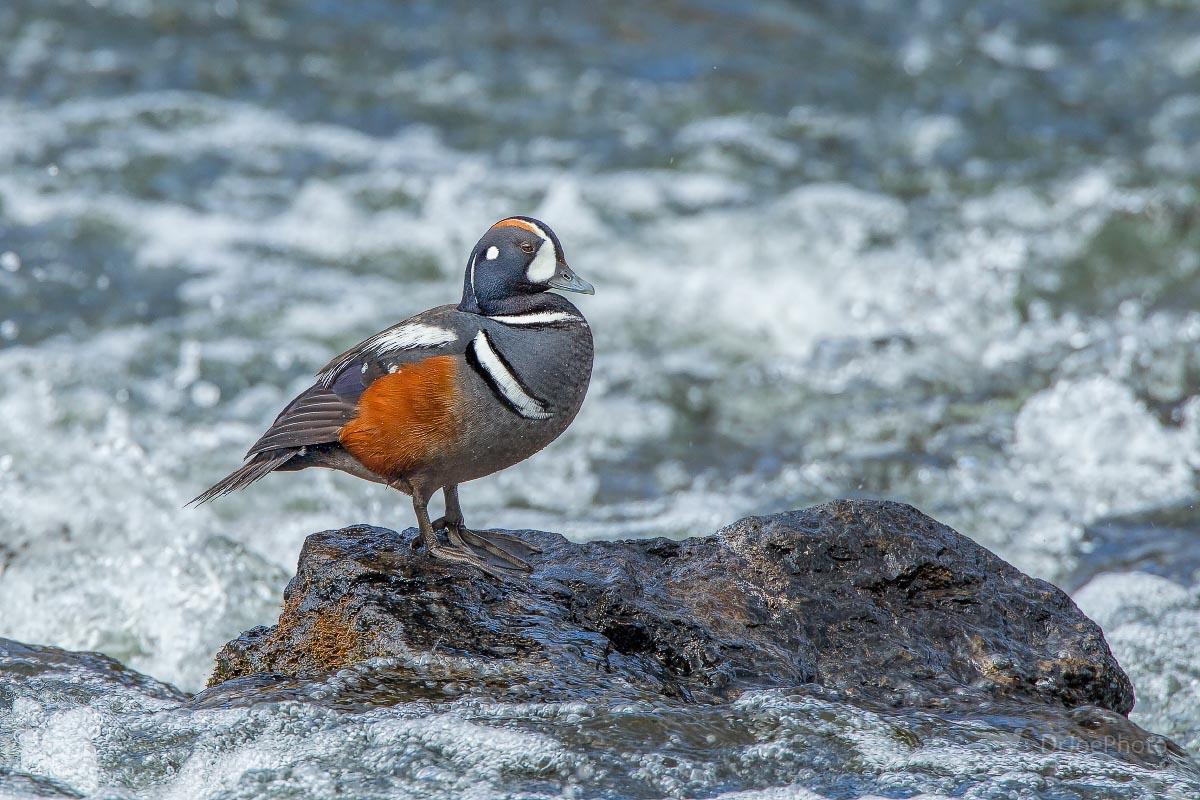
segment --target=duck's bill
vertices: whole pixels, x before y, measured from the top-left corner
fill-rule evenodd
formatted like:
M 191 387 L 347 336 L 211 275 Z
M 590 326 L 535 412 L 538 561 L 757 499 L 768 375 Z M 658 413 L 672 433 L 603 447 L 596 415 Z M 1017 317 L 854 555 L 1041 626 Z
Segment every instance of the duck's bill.
M 551 287 L 567 291 L 576 292 L 591 295 L 596 294 L 593 285 L 574 274 L 571 270 L 560 264 L 558 273 L 547 282 Z

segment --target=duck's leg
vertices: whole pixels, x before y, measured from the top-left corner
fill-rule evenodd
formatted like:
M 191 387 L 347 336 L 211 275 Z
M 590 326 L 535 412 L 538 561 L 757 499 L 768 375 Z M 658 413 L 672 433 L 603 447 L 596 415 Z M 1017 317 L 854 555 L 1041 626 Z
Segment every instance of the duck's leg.
M 463 527 L 465 522 L 458 496 L 457 485 L 450 485 L 442 488 L 445 504 L 445 514 L 432 522 L 435 530 L 440 531 L 452 527 Z
M 433 524 L 439 529 L 445 528 L 453 541 L 455 536 L 470 546 L 484 550 L 523 570 L 532 571 L 527 562 L 509 549 L 514 548 L 533 554 L 542 553 L 541 549 L 512 534 L 494 531 L 481 532 L 466 528 L 456 485 L 450 485 L 443 488 L 446 508 L 445 516 Z
M 468 546 L 460 537 L 450 535 L 450 544 L 443 544 L 438 538 L 428 514 L 428 494 L 414 487 L 412 494 L 413 506 L 422 540 L 430 556 L 446 561 L 471 565 L 486 573 L 500 578 L 509 577 L 519 577 L 530 568 L 527 564 L 523 570 L 517 566 L 511 567 L 494 563 Z

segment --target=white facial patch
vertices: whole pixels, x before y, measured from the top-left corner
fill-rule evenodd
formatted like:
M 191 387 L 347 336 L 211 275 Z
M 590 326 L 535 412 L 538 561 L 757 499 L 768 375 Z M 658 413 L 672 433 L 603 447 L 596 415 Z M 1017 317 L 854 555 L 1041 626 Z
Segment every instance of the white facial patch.
M 552 242 L 544 237 L 534 258 L 527 269 L 527 277 L 530 282 L 536 284 L 542 284 L 547 282 L 554 276 L 557 264 L 555 249 Z
M 517 378 L 494 350 L 486 333 L 481 329 L 474 338 L 471 345 L 472 350 L 479 364 L 489 377 L 494 387 L 517 413 L 529 420 L 543 420 L 553 416 L 543 404 L 529 394 L 522 386 Z
M 499 248 L 495 246 L 490 246 L 487 250 L 485 254 L 485 260 L 494 260 L 498 257 L 499 253 Z

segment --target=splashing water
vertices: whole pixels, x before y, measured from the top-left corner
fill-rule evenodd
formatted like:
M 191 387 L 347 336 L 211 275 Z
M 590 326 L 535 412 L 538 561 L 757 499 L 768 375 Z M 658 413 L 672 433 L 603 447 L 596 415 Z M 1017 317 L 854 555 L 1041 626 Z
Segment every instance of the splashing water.
M 1200 753 L 1200 679 L 1193 664 L 1200 596 L 1196 467 L 1200 466 L 1200 94 L 1200 23 L 1183 7 L 1083 3 L 1016 10 L 1003 3 L 826 4 L 695 2 L 547 8 L 534 4 L 313 4 L 15 0 L 0 11 L 0 635 L 104 654 L 192 692 L 204 684 L 215 648 L 243 629 L 270 621 L 305 534 L 356 522 L 411 525 L 404 497 L 323 471 L 274 477 L 213 507 L 183 511 L 181 504 L 237 464 L 248 443 L 330 355 L 406 315 L 456 299 L 467 250 L 486 226 L 503 215 L 529 212 L 553 224 L 574 267 L 599 289 L 580 304 L 594 326 L 598 354 L 593 386 L 578 422 L 544 454 L 462 491 L 471 522 L 562 531 L 575 538 L 704 534 L 742 515 L 788 509 L 839 496 L 885 496 L 912 502 L 1034 574 L 1062 583 L 1101 624 L 1140 693 L 1133 720 Z M 34 653 L 28 657 L 59 689 L 0 688 L 0 783 L 20 793 L 201 797 L 290 796 L 356 795 L 553 796 L 595 784 L 636 796 L 1000 796 L 1051 789 L 1071 797 L 1164 796 L 1173 782 L 1075 755 L 996 746 L 992 720 L 949 731 L 825 701 L 772 695 L 742 700 L 735 725 L 717 710 L 454 706 L 348 713 L 303 704 L 193 712 L 173 689 Z M 707 761 L 692 713 L 714 728 L 716 761 Z M 878 732 L 905 723 L 922 729 L 917 745 Z

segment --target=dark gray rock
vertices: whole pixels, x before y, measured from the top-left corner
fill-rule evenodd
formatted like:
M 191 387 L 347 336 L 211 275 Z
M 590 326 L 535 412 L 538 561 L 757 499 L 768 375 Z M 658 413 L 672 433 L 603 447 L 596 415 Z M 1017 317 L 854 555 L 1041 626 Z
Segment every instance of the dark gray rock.
M 722 699 L 749 688 L 816 686 L 865 702 L 952 710 L 1015 702 L 1072 708 L 1093 706 L 1127 715 L 1135 702 L 1131 684 L 1106 645 L 1102 632 L 1057 587 L 1024 575 L 979 545 L 905 504 L 843 500 L 800 511 L 742 520 L 709 537 L 573 544 L 556 533 L 521 533 L 545 552 L 532 558 L 536 571 L 527 581 L 499 581 L 466 568 L 432 560 L 410 549 L 415 533 L 360 526 L 314 534 L 305 543 L 277 625 L 249 631 L 220 650 L 210 687 L 196 702 L 292 683 L 375 658 L 372 685 L 396 699 L 464 693 L 511 698 L 562 699 L 599 696 L 666 697 L 684 701 Z

